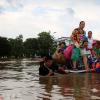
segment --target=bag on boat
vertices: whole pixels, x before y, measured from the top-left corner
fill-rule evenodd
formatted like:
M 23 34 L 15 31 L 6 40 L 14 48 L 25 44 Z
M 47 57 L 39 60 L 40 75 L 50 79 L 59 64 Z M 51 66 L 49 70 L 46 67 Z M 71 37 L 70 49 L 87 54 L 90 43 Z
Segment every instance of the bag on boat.
M 64 51 L 64 55 L 66 59 L 71 59 L 71 56 L 72 50 L 74 46 L 75 45 L 69 45 Z

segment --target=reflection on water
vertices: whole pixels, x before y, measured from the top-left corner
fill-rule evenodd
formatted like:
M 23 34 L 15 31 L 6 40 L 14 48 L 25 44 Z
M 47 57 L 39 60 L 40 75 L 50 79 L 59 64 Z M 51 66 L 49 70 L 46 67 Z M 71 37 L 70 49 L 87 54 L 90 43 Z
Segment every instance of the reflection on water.
M 34 63 L 32 60 L 26 59 L 21 59 L 23 60 L 8 61 L 0 64 L 0 100 L 100 100 L 100 74 L 93 73 L 86 73 L 76 74 L 70 73 L 66 75 L 57 75 L 50 77 L 41 77 L 38 75 L 38 71 L 39 65 Z

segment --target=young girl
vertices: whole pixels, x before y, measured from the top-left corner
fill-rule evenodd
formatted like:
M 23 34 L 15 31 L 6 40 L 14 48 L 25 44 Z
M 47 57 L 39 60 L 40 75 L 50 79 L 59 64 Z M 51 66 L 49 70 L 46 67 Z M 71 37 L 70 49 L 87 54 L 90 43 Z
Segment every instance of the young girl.
M 81 54 L 83 58 L 83 62 L 85 66 L 85 68 L 88 72 L 89 69 L 88 62 L 88 57 L 91 53 L 91 52 L 88 48 L 88 40 L 87 39 L 83 41 L 83 46 L 81 50 Z
M 88 58 L 89 68 L 94 69 L 95 67 L 95 63 L 97 60 L 96 54 L 94 50 L 91 50 L 91 54 Z

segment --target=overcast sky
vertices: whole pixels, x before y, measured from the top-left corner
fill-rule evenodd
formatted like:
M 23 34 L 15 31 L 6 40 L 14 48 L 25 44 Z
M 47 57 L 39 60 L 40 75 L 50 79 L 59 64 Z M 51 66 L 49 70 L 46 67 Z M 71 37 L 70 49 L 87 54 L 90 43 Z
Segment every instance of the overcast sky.
M 51 31 L 51 35 L 55 35 L 53 36 L 57 38 L 60 37 L 70 36 L 74 28 L 78 27 L 79 22 L 83 19 L 86 23 L 85 29 L 87 33 L 90 29 L 93 33 L 93 37 L 100 40 L 100 0 L 0 0 L 0 36 L 4 36 L 10 38 L 14 38 L 20 34 L 22 34 L 24 38 L 24 39 L 32 37 L 37 37 L 37 35 L 39 32 L 46 31 Z M 54 33 L 55 32 L 57 33 Z

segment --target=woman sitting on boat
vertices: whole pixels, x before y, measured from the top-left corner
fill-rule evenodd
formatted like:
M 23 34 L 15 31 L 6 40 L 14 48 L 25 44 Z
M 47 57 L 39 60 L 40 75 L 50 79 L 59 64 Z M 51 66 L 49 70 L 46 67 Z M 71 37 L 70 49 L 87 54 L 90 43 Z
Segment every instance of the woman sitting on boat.
M 64 51 L 66 47 L 66 46 L 65 42 L 60 42 L 57 48 L 52 57 L 53 57 L 53 60 L 61 66 L 66 64 L 66 60 L 64 56 Z

